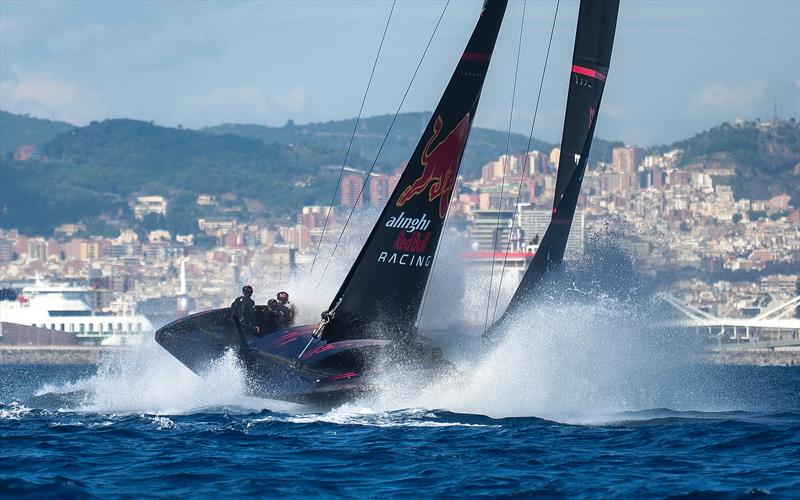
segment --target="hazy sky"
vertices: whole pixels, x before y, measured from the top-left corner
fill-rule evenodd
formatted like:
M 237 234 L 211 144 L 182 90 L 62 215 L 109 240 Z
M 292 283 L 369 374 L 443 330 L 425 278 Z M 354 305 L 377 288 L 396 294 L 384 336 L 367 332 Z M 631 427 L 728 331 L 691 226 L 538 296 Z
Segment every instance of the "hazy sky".
M 170 126 L 200 127 L 228 121 L 280 125 L 290 118 L 299 123 L 355 117 L 392 1 L 173 2 L 29 1 L 0 0 L 0 109 L 81 124 L 110 117 L 138 118 Z M 724 0 L 702 1 L 622 0 L 613 59 L 596 135 L 644 145 L 680 139 L 727 119 L 771 117 L 775 104 L 784 118 L 800 114 L 800 0 Z M 445 2 L 441 0 L 398 0 L 365 109 L 365 116 L 394 112 Z M 433 110 L 476 21 L 481 0 L 452 0 L 402 111 Z M 535 135 L 555 143 L 560 136 L 578 2 L 561 0 Z M 476 118 L 477 125 L 505 130 L 508 122 L 515 61 L 523 0 L 511 0 Z M 527 136 L 556 0 L 528 0 L 513 129 Z

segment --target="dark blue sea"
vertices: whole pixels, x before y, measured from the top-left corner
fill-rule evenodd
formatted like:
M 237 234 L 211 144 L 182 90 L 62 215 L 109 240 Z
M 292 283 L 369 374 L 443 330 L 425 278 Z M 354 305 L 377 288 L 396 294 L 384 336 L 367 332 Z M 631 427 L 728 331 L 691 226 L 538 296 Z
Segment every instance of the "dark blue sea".
M 383 395 L 319 413 L 295 405 L 247 397 L 247 383 L 234 359 L 223 359 L 203 379 L 192 374 L 153 345 L 105 359 L 100 366 L 0 366 L 0 497 L 242 497 L 246 496 L 445 497 L 480 496 L 605 497 L 682 497 L 736 498 L 754 496 L 800 498 L 800 368 L 713 366 L 686 362 L 653 369 L 651 360 L 643 366 L 612 368 L 603 356 L 543 355 L 526 363 L 506 352 L 479 363 L 459 381 L 440 381 L 409 393 L 388 383 Z

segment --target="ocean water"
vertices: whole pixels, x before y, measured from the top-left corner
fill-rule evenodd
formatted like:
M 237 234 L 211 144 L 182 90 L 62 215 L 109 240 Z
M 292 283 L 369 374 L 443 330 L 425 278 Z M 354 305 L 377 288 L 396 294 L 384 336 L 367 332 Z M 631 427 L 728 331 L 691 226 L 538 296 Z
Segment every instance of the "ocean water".
M 513 339 L 482 358 L 465 361 L 457 380 L 432 381 L 412 389 L 387 382 L 374 397 L 318 413 L 294 404 L 248 397 L 247 380 L 232 354 L 221 359 L 202 377 L 194 375 L 153 344 L 107 358 L 98 366 L 0 366 L 0 497 L 279 496 L 397 496 L 532 495 L 549 497 L 671 497 L 694 494 L 727 499 L 759 494 L 796 499 L 800 494 L 800 368 L 716 367 L 666 355 L 654 347 L 650 357 L 626 339 L 617 355 L 615 345 L 592 343 L 566 350 L 566 343 L 540 343 L 520 355 Z M 644 360 L 624 363 L 625 357 Z

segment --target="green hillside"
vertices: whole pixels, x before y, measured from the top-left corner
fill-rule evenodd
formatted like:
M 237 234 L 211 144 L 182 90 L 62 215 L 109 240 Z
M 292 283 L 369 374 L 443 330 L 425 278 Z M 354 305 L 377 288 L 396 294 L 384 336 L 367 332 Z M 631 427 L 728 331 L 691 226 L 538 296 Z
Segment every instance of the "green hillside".
M 0 154 L 5 154 L 14 150 L 19 145 L 40 145 L 52 139 L 61 133 L 73 129 L 73 125 L 63 122 L 34 118 L 24 115 L 18 115 L 0 110 Z
M 118 119 L 77 127 L 3 113 L 3 124 L 9 137 L 32 137 L 32 131 L 43 134 L 50 126 L 67 129 L 40 146 L 48 160 L 15 162 L 10 153 L 0 154 L 0 227 L 15 228 L 29 234 L 52 234 L 53 228 L 63 223 L 84 221 L 93 233 L 113 233 L 116 226 L 132 224 L 131 200 L 138 194 L 165 194 L 170 201 L 167 220 L 138 223 L 141 229 L 160 227 L 183 233 L 196 232 L 196 217 L 227 214 L 243 220 L 279 218 L 289 223 L 303 205 L 329 203 L 354 120 L 267 128 L 255 125 L 225 125 L 206 130 L 214 133 L 157 126 L 141 121 Z M 674 144 L 651 148 L 651 153 L 677 148 L 684 149 L 683 167 L 736 165 L 737 175 L 731 181 L 738 195 L 760 200 L 785 191 L 796 196 L 800 155 L 800 130 L 794 121 L 771 124 L 747 123 L 736 126 L 725 124 Z M 393 159 L 378 162 L 378 171 L 391 170 L 409 157 L 429 116 L 423 113 L 401 114 L 385 150 Z M 505 152 L 506 133 L 478 128 L 471 134 L 463 166 L 467 178 L 478 176 L 481 165 Z M 368 167 L 391 117 L 384 116 L 363 119 L 349 165 L 360 168 Z M 196 194 L 212 194 L 226 200 L 219 210 L 195 205 Z M 610 162 L 613 143 L 595 139 L 592 150 L 595 158 Z M 511 152 L 523 150 L 528 138 L 513 135 Z M 548 152 L 551 145 L 536 141 L 534 147 Z
M 735 166 L 736 174 L 730 181 L 736 196 L 754 199 L 765 199 L 778 194 L 787 193 L 793 196 L 793 201 L 796 205 L 798 201 L 798 174 L 800 174 L 800 125 L 794 120 L 769 122 L 746 122 L 735 125 L 725 123 L 668 146 L 656 147 L 657 151 L 672 149 L 682 149 L 684 153 L 681 159 L 681 166 L 688 168 L 703 166 Z
M 281 127 L 272 127 L 256 125 L 226 124 L 202 129 L 207 132 L 221 134 L 227 133 L 259 140 L 267 144 L 319 145 L 344 154 L 355 124 L 354 119 L 297 125 L 291 122 Z M 383 149 L 375 169 L 380 172 L 389 172 L 409 159 L 430 117 L 430 113 L 415 112 L 399 114 Z M 479 178 L 481 167 L 506 152 L 507 133 L 478 127 L 474 127 L 471 132 L 462 165 L 462 174 L 468 179 Z M 351 151 L 356 155 L 373 161 L 392 119 L 392 114 L 361 119 Z M 527 136 L 512 133 L 509 150 L 513 153 L 523 152 L 527 144 Z M 534 139 L 531 148 L 549 152 L 553 145 Z
M 196 212 L 194 198 L 197 193 L 234 194 L 242 199 L 253 200 L 266 207 L 255 216 L 291 216 L 302 205 L 314 203 L 329 196 L 338 173 L 336 169 L 321 169 L 320 165 L 336 163 L 340 159 L 319 148 L 266 145 L 258 141 L 230 135 L 217 136 L 194 131 L 168 128 L 132 120 L 109 120 L 66 132 L 41 147 L 49 159 L 44 162 L 14 162 L 6 155 L 0 162 L 0 194 L 2 227 L 15 227 L 27 233 L 47 233 L 61 223 L 88 219 L 130 217 L 129 201 L 135 194 L 161 194 L 171 198 L 170 224 L 174 230 L 194 231 Z

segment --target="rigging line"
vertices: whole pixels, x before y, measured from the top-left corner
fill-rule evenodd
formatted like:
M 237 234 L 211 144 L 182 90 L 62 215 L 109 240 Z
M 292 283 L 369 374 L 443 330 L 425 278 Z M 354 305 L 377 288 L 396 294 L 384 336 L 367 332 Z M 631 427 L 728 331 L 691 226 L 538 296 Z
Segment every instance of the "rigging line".
M 359 192 L 351 207 L 345 223 L 340 232 L 337 240 L 324 268 L 319 281 L 316 287 L 318 289 L 340 243 L 347 226 L 350 221 L 356 206 L 361 198 L 370 176 L 386 143 L 392 129 L 407 97 L 414 80 L 428 51 L 434 37 L 438 29 L 451 0 L 447 0 L 424 50 L 408 85 L 389 126 L 376 155 L 366 175 Z
M 509 118 L 508 129 L 500 188 L 500 195 L 495 228 L 495 236 L 492 240 L 493 246 L 491 254 L 491 264 L 490 279 L 488 288 L 487 301 L 483 333 L 485 333 L 488 327 L 489 311 L 491 307 L 491 300 L 493 279 L 495 263 L 495 252 L 497 248 L 497 240 L 494 238 L 499 238 L 501 233 L 499 232 L 502 209 L 505 180 L 509 161 L 509 155 L 512 126 L 519 66 L 520 56 L 523 37 L 525 14 L 527 0 L 524 0 L 523 5 L 519 36 L 513 85 Z M 498 288 L 497 295 L 498 299 L 501 290 L 502 289 Z M 513 233 L 513 218 L 510 234 Z
M 517 213 L 520 198 L 528 160 L 528 156 L 527 151 L 529 151 L 531 146 L 541 95 L 552 43 L 560 2 L 560 0 L 557 0 L 549 39 L 536 102 L 527 145 L 526 152 L 523 162 L 522 170 L 513 214 L 512 215 L 512 225 Z M 502 269 L 500 277 L 500 287 L 502 286 L 503 276 L 506 267 L 508 250 L 511 243 L 512 231 L 509 236 L 506 246 L 506 251 L 504 256 Z M 492 322 L 495 321 L 499 297 L 499 292 L 495 302 L 492 317 Z
M 397 0 L 393 0 L 380 43 L 373 64 L 369 78 L 356 120 L 346 151 L 342 165 L 332 198 L 327 211 L 326 216 L 320 237 L 317 244 L 311 266 L 309 272 L 309 279 L 312 275 L 322 241 L 324 237 L 339 188 L 354 139 L 363 111 L 368 93 L 371 86 L 376 68 L 388 30 L 393 13 Z

